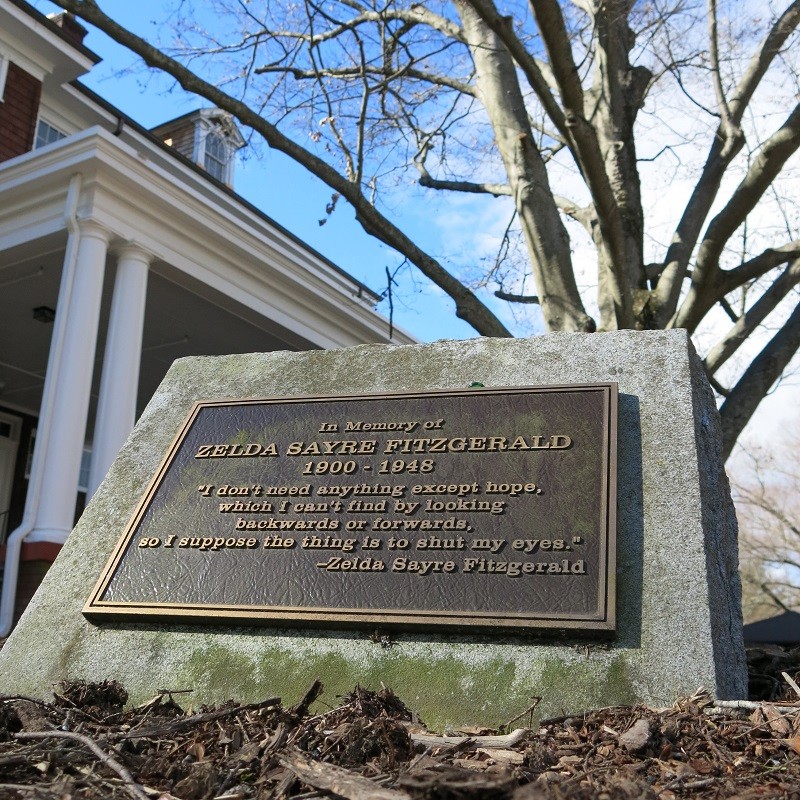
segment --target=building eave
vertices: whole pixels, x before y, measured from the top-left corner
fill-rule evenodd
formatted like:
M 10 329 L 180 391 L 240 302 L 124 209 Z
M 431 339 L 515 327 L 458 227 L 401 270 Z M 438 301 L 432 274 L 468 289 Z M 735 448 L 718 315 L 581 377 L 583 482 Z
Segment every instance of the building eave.
M 38 80 L 52 81 L 57 85 L 71 81 L 85 73 L 102 60 L 99 56 L 81 44 L 77 43 L 51 20 L 21 0 L 8 0 L 0 9 L 5 18 L 2 23 L 7 39 L 15 38 L 19 44 L 18 51 L 11 56 L 21 57 L 21 66 L 36 76 Z M 26 56 L 25 51 L 36 54 Z
M 373 305 L 381 300 L 381 296 L 365 284 L 352 276 L 344 269 L 310 246 L 297 236 L 229 187 L 214 178 L 204 169 L 172 148 L 147 129 L 125 114 L 79 81 L 75 81 L 70 85 L 84 97 L 104 110 L 114 120 L 125 129 L 141 140 L 141 144 L 153 148 L 168 158 L 185 175 L 187 170 L 208 187 L 210 192 L 223 195 L 265 222 L 272 228 L 304 249 L 315 259 L 324 263 L 358 287 L 363 297 L 370 298 Z
M 236 197 L 207 191 L 205 183 L 177 180 L 159 159 L 152 159 L 149 152 L 137 150 L 101 128 L 95 127 L 0 165 L 0 192 L 13 191 L 17 202 L 0 219 L 0 239 L 26 229 L 25 213 L 32 219 L 38 214 L 37 236 L 64 229 L 59 207 L 71 174 L 82 173 L 84 186 L 78 213 L 102 223 L 120 240 L 135 240 L 160 259 L 308 339 L 314 346 L 328 348 L 375 341 L 410 343 L 415 339 L 397 329 L 389 339 L 387 320 L 373 309 L 372 297 L 366 298 L 358 283 L 259 214 L 238 202 Z

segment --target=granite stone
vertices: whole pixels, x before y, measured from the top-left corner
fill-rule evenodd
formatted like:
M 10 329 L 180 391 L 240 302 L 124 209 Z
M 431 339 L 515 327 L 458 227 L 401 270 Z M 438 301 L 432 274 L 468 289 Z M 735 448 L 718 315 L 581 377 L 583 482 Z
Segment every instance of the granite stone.
M 390 686 L 434 728 L 467 724 L 500 725 L 526 709 L 536 695 L 543 697 L 536 714 L 546 716 L 635 701 L 664 706 L 703 685 L 720 699 L 747 696 L 737 564 L 737 527 L 721 455 L 719 419 L 702 365 L 684 331 L 551 335 L 527 339 L 479 339 L 406 346 L 364 346 L 337 351 L 284 352 L 181 359 L 171 368 L 0 655 L 0 693 L 46 697 L 62 679 L 119 679 L 128 689 L 133 703 L 145 701 L 160 689 L 192 689 L 192 705 L 226 700 L 253 701 L 276 694 L 292 704 L 317 676 L 323 679 L 329 700 L 359 683 L 369 687 Z M 614 381 L 619 384 L 617 554 L 617 634 L 612 640 L 542 640 L 522 634 L 484 635 L 397 632 L 394 645 L 385 649 L 360 631 L 190 626 L 116 622 L 94 625 L 80 612 L 131 514 L 195 400 L 368 393 L 462 388 L 476 381 L 487 387 L 584 383 Z

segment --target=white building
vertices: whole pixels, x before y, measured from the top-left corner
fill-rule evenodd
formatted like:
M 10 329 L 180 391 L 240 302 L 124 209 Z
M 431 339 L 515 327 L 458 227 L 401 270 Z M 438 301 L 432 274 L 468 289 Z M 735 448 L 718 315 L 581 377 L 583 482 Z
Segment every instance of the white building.
M 245 142 L 229 117 L 216 109 L 197 111 L 147 132 L 78 82 L 99 59 L 81 43 L 85 30 L 66 14 L 49 20 L 21 0 L 0 0 L 0 403 L 0 563 L 4 563 L 0 636 L 4 635 L 41 578 L 173 359 L 189 355 L 340 347 L 390 340 L 389 323 L 372 309 L 379 297 L 236 195 L 231 188 L 234 154 Z M 391 341 L 405 344 L 413 339 L 395 329 Z

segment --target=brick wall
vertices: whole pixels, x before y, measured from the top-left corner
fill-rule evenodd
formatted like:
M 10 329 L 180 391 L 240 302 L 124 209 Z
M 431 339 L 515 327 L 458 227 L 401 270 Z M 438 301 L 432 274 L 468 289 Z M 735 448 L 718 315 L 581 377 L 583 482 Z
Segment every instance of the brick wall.
M 0 102 L 0 162 L 7 160 L 31 150 L 33 146 L 41 91 L 41 83 L 12 62 L 9 65 L 3 102 Z
M 58 544 L 41 542 L 43 543 L 23 543 L 21 550 L 14 615 L 14 625 L 17 622 L 33 596 L 56 557 L 61 548 Z M 4 544 L 0 549 L 0 570 L 4 569 L 6 548 Z

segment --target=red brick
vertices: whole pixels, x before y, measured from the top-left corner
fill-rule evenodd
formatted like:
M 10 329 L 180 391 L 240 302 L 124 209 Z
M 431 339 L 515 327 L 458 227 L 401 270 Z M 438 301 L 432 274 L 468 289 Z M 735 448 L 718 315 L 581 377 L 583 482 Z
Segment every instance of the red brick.
M 3 101 L 0 105 L 0 162 L 15 157 L 31 150 L 33 146 L 41 92 L 41 83 L 12 62 L 9 66 Z

